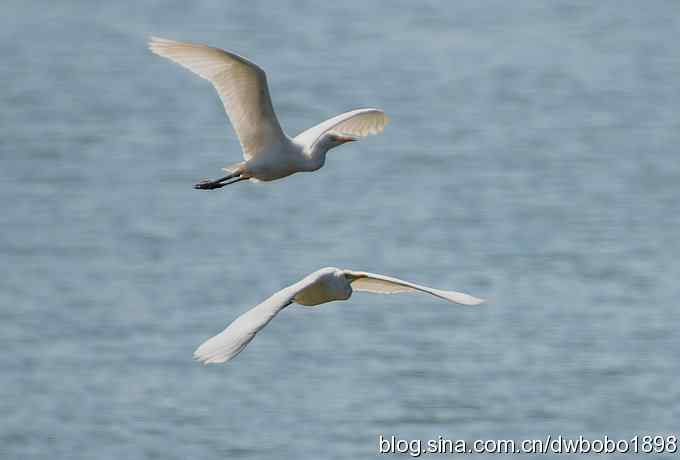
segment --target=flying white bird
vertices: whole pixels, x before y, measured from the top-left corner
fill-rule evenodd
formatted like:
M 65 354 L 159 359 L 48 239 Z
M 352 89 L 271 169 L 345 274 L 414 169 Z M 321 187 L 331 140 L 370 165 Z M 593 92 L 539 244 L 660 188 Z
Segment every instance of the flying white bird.
M 265 71 L 245 58 L 230 52 L 200 44 L 183 43 L 151 36 L 149 44 L 150 50 L 183 66 L 212 83 L 224 105 L 225 110 L 241 144 L 245 161 L 236 163 L 223 168 L 229 174 L 217 180 L 203 180 L 193 187 L 199 189 L 215 189 L 244 180 L 271 181 L 299 172 L 319 170 L 324 164 L 328 150 L 366 135 L 380 133 L 389 120 L 382 110 L 371 108 L 358 109 L 338 115 L 315 126 L 292 138 L 286 136 L 278 121 L 271 102 Z
M 332 301 L 349 299 L 353 291 L 361 291 L 386 294 L 421 291 L 448 301 L 465 305 L 478 305 L 484 300 L 459 292 L 440 290 L 419 285 L 383 275 L 327 267 L 313 272 L 300 281 L 281 290 L 237 318 L 220 333 L 204 342 L 194 353 L 194 358 L 203 363 L 224 363 L 239 354 L 259 331 L 263 328 L 283 309 L 294 302 L 306 306 L 313 306 Z

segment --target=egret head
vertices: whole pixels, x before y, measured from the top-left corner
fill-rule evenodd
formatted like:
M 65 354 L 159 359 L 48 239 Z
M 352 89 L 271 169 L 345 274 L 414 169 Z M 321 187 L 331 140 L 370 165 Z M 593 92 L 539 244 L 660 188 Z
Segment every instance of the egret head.
M 339 145 L 349 142 L 356 141 L 357 139 L 356 137 L 347 135 L 343 135 L 331 132 L 329 136 L 333 142 Z
M 309 155 L 316 161 L 311 164 L 310 170 L 316 170 L 324 165 L 328 151 L 345 143 L 357 140 L 356 137 L 340 134 L 336 132 L 327 132 L 322 135 L 313 143 Z
M 327 132 L 323 137 L 320 143 L 326 151 L 343 144 L 357 140 L 357 138 L 352 136 L 344 135 L 334 132 Z

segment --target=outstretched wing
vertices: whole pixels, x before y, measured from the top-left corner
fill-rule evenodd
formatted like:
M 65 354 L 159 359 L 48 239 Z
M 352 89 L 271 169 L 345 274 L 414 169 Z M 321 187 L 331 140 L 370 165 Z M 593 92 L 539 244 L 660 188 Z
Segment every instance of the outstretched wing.
M 381 110 L 373 108 L 364 108 L 355 110 L 338 115 L 319 124 L 301 133 L 294 140 L 312 148 L 315 142 L 325 133 L 329 131 L 333 131 L 342 134 L 361 137 L 382 132 L 384 128 L 389 122 L 389 117 Z
M 254 307 L 237 318 L 220 333 L 212 337 L 199 346 L 194 353 L 194 358 L 204 364 L 213 363 L 223 363 L 233 358 L 243 350 L 252 340 L 259 331 L 263 328 L 282 310 L 293 302 L 293 298 L 301 291 L 315 283 L 319 277 L 315 271 L 302 280 L 276 293 L 263 302 Z
M 464 293 L 452 291 L 441 290 L 423 286 L 412 283 L 395 278 L 382 275 L 365 272 L 360 272 L 345 270 L 345 274 L 351 279 L 352 290 L 386 294 L 421 291 L 452 302 L 467 305 L 477 305 L 485 301 Z
M 285 138 L 272 106 L 265 72 L 255 64 L 240 56 L 220 49 L 199 44 L 183 43 L 151 36 L 149 47 L 152 52 L 178 63 L 201 77 L 211 82 L 217 91 L 240 142 L 246 161 L 275 143 Z

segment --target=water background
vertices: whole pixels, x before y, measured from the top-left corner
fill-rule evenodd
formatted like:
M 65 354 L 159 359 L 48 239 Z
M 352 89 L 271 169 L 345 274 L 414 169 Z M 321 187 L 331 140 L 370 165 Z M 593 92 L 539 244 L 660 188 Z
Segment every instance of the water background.
M 0 6 L 0 331 L 0 457 L 23 459 L 373 458 L 379 433 L 407 438 L 539 438 L 549 434 L 627 437 L 680 430 L 680 283 L 680 116 L 680 4 L 676 2 L 405 1 L 281 2 L 61 2 L 6 0 Z M 240 159 L 240 149 L 211 85 L 145 49 L 148 34 L 230 48 L 265 67 L 279 119 L 291 135 L 338 113 L 362 106 L 383 107 L 393 120 L 383 134 L 334 150 L 322 170 L 267 184 L 243 183 L 212 193 L 191 190 L 191 184 Z M 461 308 L 424 296 L 355 294 L 349 302 L 286 309 L 235 361 L 225 366 L 200 366 L 190 359 L 194 348 L 245 310 L 309 272 L 328 265 L 386 273 L 437 287 L 461 290 L 490 299 L 483 307 Z

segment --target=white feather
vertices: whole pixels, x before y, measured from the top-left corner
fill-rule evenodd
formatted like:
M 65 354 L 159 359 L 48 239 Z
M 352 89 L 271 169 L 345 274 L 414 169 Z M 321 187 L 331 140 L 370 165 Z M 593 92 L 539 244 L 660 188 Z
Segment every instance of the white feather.
M 279 312 L 292 303 L 295 296 L 307 288 L 314 285 L 328 272 L 327 268 L 312 273 L 300 281 L 277 292 L 261 303 L 239 316 L 220 333 L 204 342 L 194 353 L 194 358 L 203 363 L 223 363 L 233 358 L 245 348 L 260 330 L 266 326 Z
M 306 130 L 295 137 L 295 141 L 308 146 L 313 147 L 314 143 L 325 133 L 330 131 L 353 136 L 361 137 L 382 132 L 384 128 L 389 122 L 389 117 L 381 110 L 373 108 L 364 108 L 350 111 L 336 116 Z
M 451 302 L 466 305 L 477 305 L 485 302 L 483 300 L 461 292 L 442 290 L 419 285 L 395 278 L 367 272 L 361 272 L 345 271 L 354 280 L 350 283 L 354 290 L 375 293 L 390 294 L 397 293 L 422 291 Z
M 246 160 L 268 149 L 273 145 L 284 140 L 285 136 L 274 112 L 270 96 L 265 72 L 259 67 L 245 58 L 234 53 L 200 44 L 183 43 L 151 36 L 149 48 L 155 53 L 179 64 L 212 83 L 222 101 L 228 116 L 240 141 Z

